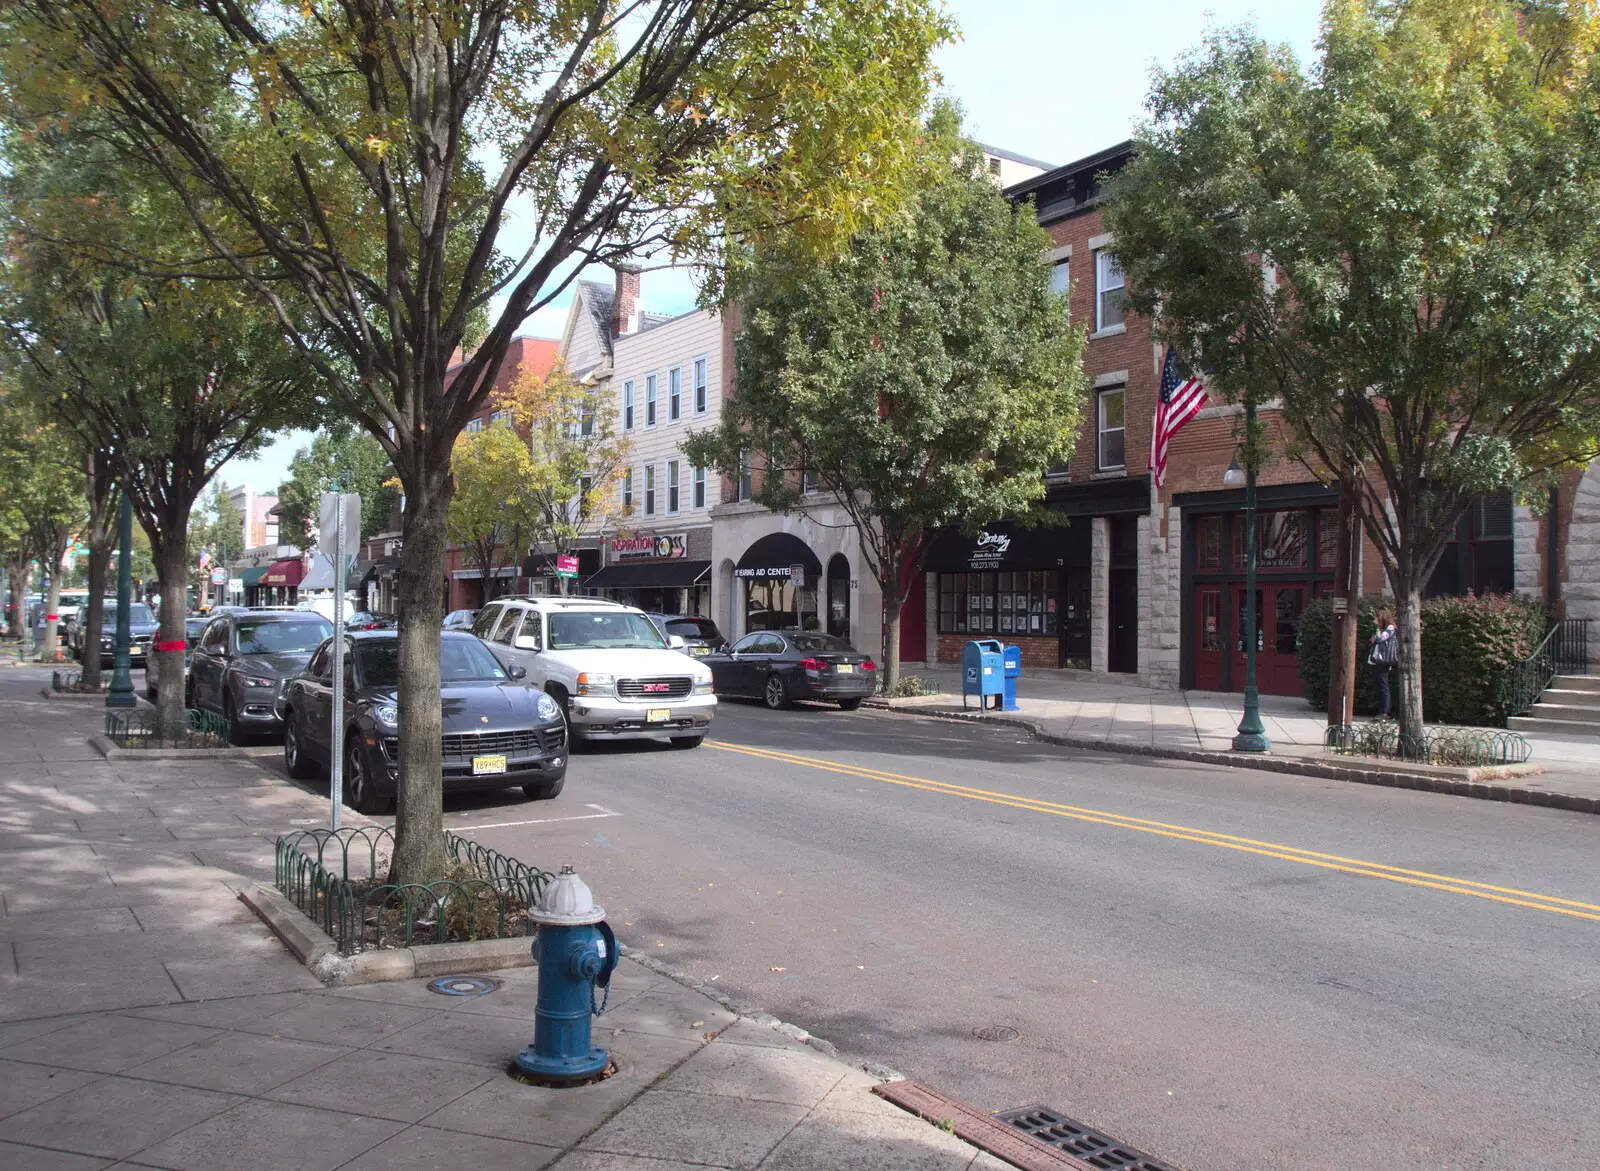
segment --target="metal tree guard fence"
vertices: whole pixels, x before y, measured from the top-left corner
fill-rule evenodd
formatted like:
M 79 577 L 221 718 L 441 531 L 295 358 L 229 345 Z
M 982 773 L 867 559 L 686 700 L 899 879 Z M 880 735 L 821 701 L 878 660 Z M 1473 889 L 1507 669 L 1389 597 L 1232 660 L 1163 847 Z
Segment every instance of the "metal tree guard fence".
M 1588 675 L 1588 619 L 1568 619 L 1556 620 L 1538 647 L 1526 660 L 1516 664 L 1507 683 L 1508 691 L 1506 709 L 1509 714 L 1522 715 L 1530 711 L 1543 692 L 1558 675 Z
M 52 690 L 59 692 L 70 692 L 80 690 L 83 682 L 81 668 L 66 668 L 52 670 Z M 104 692 L 108 690 L 109 684 L 109 673 L 102 672 L 99 691 Z
M 393 848 L 393 833 L 388 828 L 359 826 L 303 831 L 277 839 L 275 881 L 278 888 L 334 940 L 341 954 L 438 942 L 526 936 L 529 932 L 528 910 L 554 875 L 447 832 L 446 847 L 453 868 L 450 878 L 427 884 L 390 884 L 378 880 Z
M 229 743 L 229 724 L 227 720 L 208 712 L 192 709 L 187 710 L 184 730 L 175 736 L 163 725 L 159 711 L 150 709 L 108 709 L 105 714 L 105 735 L 118 748 L 148 748 L 163 747 L 203 748 L 226 747 Z
M 1400 735 L 1397 724 L 1387 721 L 1374 721 L 1369 723 L 1327 727 L 1324 738 L 1324 749 L 1342 755 L 1397 759 L 1415 763 L 1477 767 L 1525 763 L 1533 754 L 1527 739 L 1516 733 L 1495 729 L 1455 727 L 1426 728 L 1421 738 Z

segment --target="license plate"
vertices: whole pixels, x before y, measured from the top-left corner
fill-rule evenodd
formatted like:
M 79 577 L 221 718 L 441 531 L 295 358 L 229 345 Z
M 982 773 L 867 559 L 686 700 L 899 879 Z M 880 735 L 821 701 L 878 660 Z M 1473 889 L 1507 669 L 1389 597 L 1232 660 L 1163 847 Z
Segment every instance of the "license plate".
M 671 717 L 671 710 L 668 708 L 647 709 L 647 722 L 652 723 L 658 723 L 667 722 Z
M 850 674 L 854 672 L 854 667 L 850 664 L 837 664 L 835 668 L 837 674 Z
M 473 757 L 472 762 L 474 775 L 489 775 L 505 773 L 507 768 L 507 757 L 501 753 L 496 755 L 483 755 Z
M 137 644 L 130 646 L 129 651 L 130 655 L 137 655 L 142 653 L 142 648 Z
M 695 646 L 690 648 L 690 652 L 693 657 L 705 657 L 709 652 L 709 648 L 704 646 Z

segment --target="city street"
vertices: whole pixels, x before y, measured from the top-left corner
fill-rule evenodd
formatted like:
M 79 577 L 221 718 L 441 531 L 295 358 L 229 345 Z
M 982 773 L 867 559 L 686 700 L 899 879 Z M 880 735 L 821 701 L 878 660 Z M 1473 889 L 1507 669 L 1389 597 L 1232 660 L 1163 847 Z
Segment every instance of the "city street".
M 1600 821 L 1590 816 L 1273 774 L 1071 752 L 1027 741 L 1014 731 L 816 707 L 778 713 L 725 701 L 707 745 L 690 753 L 649 745 L 609 745 L 575 757 L 563 797 L 535 804 L 509 792 L 446 799 L 449 828 L 546 868 L 576 864 L 625 941 L 834 1042 L 848 1055 L 879 1060 L 989 1110 L 1042 1103 L 1185 1167 L 1591 1167 L 1600 1141 L 1600 1034 L 1593 1023 L 1600 1008 L 1600 878 L 1593 865 Z M 1018 1030 L 1010 1043 L 975 1038 L 985 1025 Z

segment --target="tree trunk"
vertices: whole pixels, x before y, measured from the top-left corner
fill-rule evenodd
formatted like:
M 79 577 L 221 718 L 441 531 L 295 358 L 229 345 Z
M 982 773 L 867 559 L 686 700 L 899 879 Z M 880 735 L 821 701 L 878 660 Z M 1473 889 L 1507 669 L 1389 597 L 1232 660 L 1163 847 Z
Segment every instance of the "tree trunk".
M 1336 530 L 1339 534 L 1332 597 L 1343 600 L 1345 614 L 1335 618 L 1330 683 L 1327 699 L 1327 722 L 1330 727 L 1353 723 L 1357 644 L 1357 585 L 1356 560 L 1358 555 L 1360 530 L 1355 494 L 1350 486 L 1341 484 Z
M 59 607 L 62 572 L 60 566 L 65 553 L 65 545 L 50 549 L 51 567 L 48 590 L 43 602 L 44 606 L 45 626 L 39 657 L 41 662 L 55 662 L 59 656 Z
M 389 879 L 390 883 L 423 883 L 440 879 L 446 870 L 442 820 L 442 720 L 439 655 L 443 600 L 440 584 L 445 575 L 445 528 L 451 492 L 448 455 L 437 468 L 426 468 L 406 480 L 406 503 L 402 525 L 404 553 L 398 575 L 399 653 L 399 758 L 394 850 Z
M 890 690 L 898 683 L 900 676 L 901 618 L 902 606 L 898 584 L 891 584 L 884 592 L 884 615 L 885 621 L 883 645 L 884 669 L 883 681 L 885 690 Z
M 1397 635 L 1399 639 L 1399 660 L 1394 672 L 1399 685 L 1395 705 L 1402 748 L 1408 743 L 1420 750 L 1423 738 L 1423 691 L 1421 673 L 1421 588 L 1411 582 L 1395 582 Z
M 167 522 L 159 545 L 152 539 L 160 592 L 159 632 L 145 663 L 146 673 L 154 669 L 159 684 L 158 709 L 162 738 L 181 741 L 187 732 L 183 650 L 157 651 L 158 643 L 182 645 L 185 637 L 188 513 L 186 509 Z
M 31 567 L 27 559 L 19 559 L 12 562 L 9 567 L 10 593 L 8 620 L 8 634 L 14 638 L 26 640 L 28 634 L 25 623 L 25 605 L 31 573 Z
M 87 583 L 88 592 L 80 624 L 85 652 L 81 660 L 82 681 L 87 689 L 98 689 L 102 675 L 100 642 L 104 621 L 104 601 L 110 562 L 116 539 L 116 530 L 110 523 L 112 494 L 108 491 L 100 492 L 91 484 L 89 521 L 86 536 L 89 552 Z

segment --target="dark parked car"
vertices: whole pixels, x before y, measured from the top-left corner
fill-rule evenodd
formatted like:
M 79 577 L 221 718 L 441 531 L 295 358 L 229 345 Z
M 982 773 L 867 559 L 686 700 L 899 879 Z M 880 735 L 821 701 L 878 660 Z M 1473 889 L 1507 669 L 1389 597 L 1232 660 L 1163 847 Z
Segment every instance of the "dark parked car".
M 367 611 L 359 611 L 347 616 L 343 622 L 347 631 L 358 631 L 396 629 L 398 624 L 397 616 Z
M 247 735 L 277 731 L 280 720 L 273 707 L 283 678 L 301 671 L 320 643 L 332 633 L 332 623 L 312 611 L 247 611 L 227 614 L 211 620 L 192 655 L 188 677 L 189 707 L 218 713 L 229 721 L 230 739 L 240 744 Z
M 188 694 L 187 681 L 192 661 L 193 652 L 208 625 L 214 618 L 204 615 L 194 615 L 185 618 L 185 693 Z M 146 671 L 146 695 L 153 702 L 159 699 L 159 672 Z
M 443 620 L 442 629 L 457 631 L 471 631 L 479 611 L 475 609 L 458 609 L 448 613 Z
M 727 646 L 727 641 L 711 618 L 692 616 L 659 614 L 653 613 L 648 616 L 665 637 L 678 636 L 684 640 L 683 650 L 692 657 L 701 658 Z
M 854 710 L 877 688 L 876 663 L 840 638 L 815 632 L 784 630 L 752 632 L 726 649 L 706 655 L 702 660 L 712 671 L 718 697 L 743 696 L 761 699 L 773 710 L 787 708 L 794 699 L 832 700 L 845 710 Z
M 159 621 L 149 605 L 141 601 L 131 601 L 129 610 L 130 626 L 130 664 L 139 668 L 150 658 L 152 642 L 159 633 Z M 117 602 L 114 597 L 104 600 L 100 647 L 101 663 L 104 668 L 114 664 Z M 76 637 L 76 653 L 79 661 L 85 661 L 88 652 L 84 645 L 87 630 L 79 622 Z
M 548 799 L 562 792 L 567 765 L 566 725 L 559 705 L 548 695 L 521 682 L 526 673 L 517 665 L 504 669 L 480 639 L 468 634 L 442 631 L 440 644 L 441 696 L 443 707 L 443 786 L 448 791 L 520 786 L 530 799 Z M 394 804 L 398 756 L 398 637 L 394 631 L 372 631 L 346 634 L 344 799 L 362 813 L 387 813 Z M 331 740 L 333 639 L 320 645 L 304 670 L 287 681 L 277 704 L 284 727 L 285 764 L 291 776 L 306 780 L 329 763 Z

